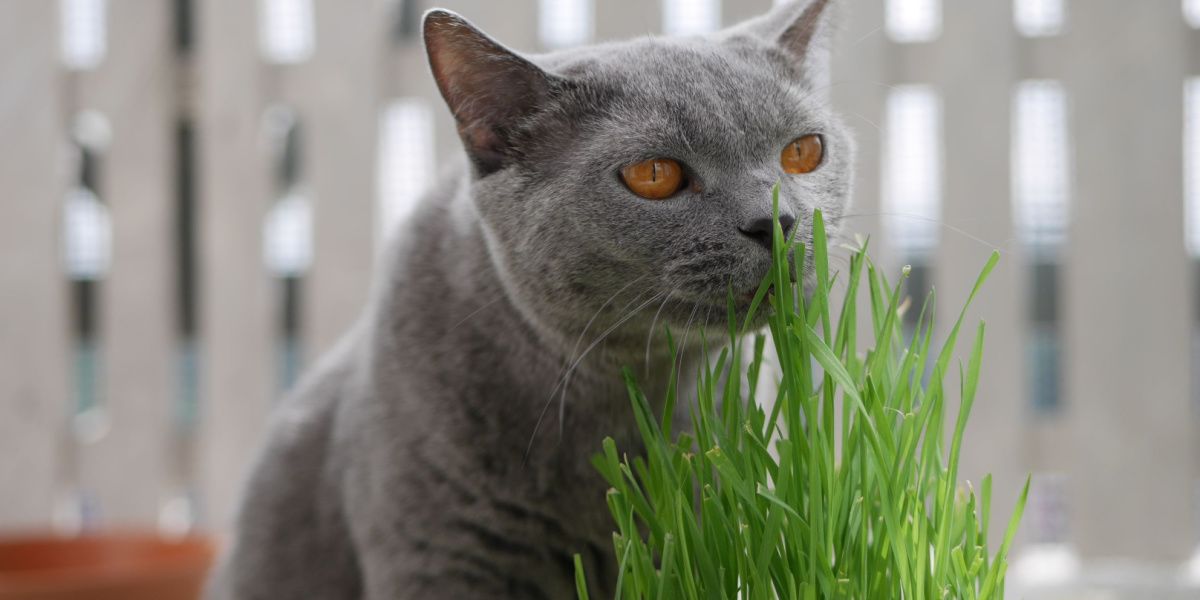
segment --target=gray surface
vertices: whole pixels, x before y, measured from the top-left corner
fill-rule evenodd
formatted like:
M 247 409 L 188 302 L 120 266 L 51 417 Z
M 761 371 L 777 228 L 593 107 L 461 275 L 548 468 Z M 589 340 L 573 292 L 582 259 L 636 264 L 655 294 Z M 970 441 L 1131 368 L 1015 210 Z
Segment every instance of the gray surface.
M 201 326 L 203 339 L 201 429 L 201 482 L 207 525 L 221 531 L 228 528 L 239 484 L 260 441 L 271 399 L 275 394 L 276 287 L 271 286 L 261 260 L 261 230 L 271 192 L 267 147 L 260 137 L 260 120 L 264 106 L 257 40 L 256 3 L 239 0 L 214 0 L 197 4 L 197 20 L 200 32 L 219 32 L 220 43 L 200 44 L 196 67 L 199 88 L 198 117 L 203 133 L 199 141 L 200 175 Z
M 63 153 L 66 135 L 59 111 L 61 105 L 57 37 L 44 35 L 58 25 L 55 2 L 0 2 L 0 120 L 0 255 L 0 344 L 0 483 L 0 528 L 27 528 L 45 525 L 50 519 L 56 471 L 61 465 L 58 442 L 68 404 L 68 379 L 65 279 L 61 271 L 58 235 L 66 169 Z
M 1072 445 L 1069 496 L 1074 541 L 1085 558 L 1125 555 L 1162 560 L 1183 558 L 1194 548 L 1195 445 L 1189 383 L 1190 324 L 1188 264 L 1182 237 L 1181 83 L 1186 55 L 1178 2 L 1093 1 L 1074 4 L 1067 46 L 1066 81 L 1073 108 L 1077 205 L 1071 229 L 1064 288 L 1067 398 Z M 1097 58 L 1100 48 L 1120 48 Z
M 313 194 L 313 227 L 314 263 L 305 281 L 304 316 L 305 353 L 309 363 L 330 348 L 356 318 L 365 301 L 375 252 L 376 178 L 380 74 L 387 22 L 379 13 L 381 3 L 370 0 L 355 0 L 351 2 L 315 2 L 316 52 L 310 63 L 296 67 L 301 93 L 296 99 L 306 126 L 305 167 Z

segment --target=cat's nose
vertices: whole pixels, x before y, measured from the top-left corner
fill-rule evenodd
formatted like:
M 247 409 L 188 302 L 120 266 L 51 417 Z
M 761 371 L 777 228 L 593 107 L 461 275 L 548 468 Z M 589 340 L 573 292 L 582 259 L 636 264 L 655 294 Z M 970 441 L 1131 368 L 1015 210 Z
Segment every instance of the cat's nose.
M 740 232 L 761 245 L 768 250 L 772 250 L 773 220 L 771 216 L 754 218 L 738 228 Z M 795 222 L 795 218 L 788 214 L 780 214 L 779 219 L 781 228 L 786 239 L 789 234 Z

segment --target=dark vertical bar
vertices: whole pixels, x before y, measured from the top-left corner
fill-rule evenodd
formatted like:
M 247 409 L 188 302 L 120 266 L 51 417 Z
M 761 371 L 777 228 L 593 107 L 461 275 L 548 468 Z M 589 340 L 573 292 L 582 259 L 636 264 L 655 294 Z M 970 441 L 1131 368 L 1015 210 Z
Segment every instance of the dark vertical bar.
M 176 51 L 181 56 L 189 55 L 192 51 L 194 42 L 193 17 L 193 5 L 192 0 L 175 0 L 173 15 L 174 34 Z
M 1048 415 L 1058 413 L 1062 408 L 1062 357 L 1061 330 L 1059 322 L 1059 279 L 1060 265 L 1056 256 L 1035 258 L 1029 268 L 1031 283 L 1029 287 L 1029 323 L 1030 331 L 1028 356 L 1030 395 L 1033 407 L 1038 413 Z
M 392 34 L 393 40 L 398 43 L 405 43 L 416 39 L 420 30 L 420 18 L 424 8 L 421 0 L 400 0 L 395 7 L 395 22 Z
M 175 191 L 176 313 L 178 344 L 177 399 L 175 413 L 178 424 L 185 428 L 193 427 L 198 411 L 198 303 L 196 231 L 195 133 L 193 124 L 187 117 L 178 121 L 176 132 L 176 154 Z
M 179 122 L 177 131 L 176 216 L 178 319 L 179 335 L 186 339 L 194 338 L 197 330 L 196 241 L 195 171 L 195 144 L 193 124 L 186 118 Z
M 281 388 L 288 391 L 298 378 L 302 368 L 303 340 L 301 320 L 302 298 L 302 276 L 288 276 L 281 279 L 281 350 L 279 367 Z

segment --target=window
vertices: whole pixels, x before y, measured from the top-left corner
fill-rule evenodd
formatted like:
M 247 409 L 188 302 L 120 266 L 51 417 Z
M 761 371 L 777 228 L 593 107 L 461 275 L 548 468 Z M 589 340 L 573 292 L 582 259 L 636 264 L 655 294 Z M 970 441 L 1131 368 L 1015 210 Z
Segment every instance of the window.
M 311 210 L 306 194 L 295 190 L 279 198 L 269 212 L 264 230 L 264 260 L 270 272 L 279 277 L 287 277 L 298 276 L 306 272 L 312 261 Z
M 388 235 L 410 212 L 430 182 L 434 170 L 433 159 L 433 134 L 432 111 L 425 99 L 407 98 L 394 101 L 385 110 L 381 118 L 378 178 L 377 239 L 380 244 L 387 240 Z
M 61 41 L 62 62 L 69 68 L 83 70 L 94 68 L 102 61 L 106 53 L 106 22 L 107 4 L 106 0 L 60 0 Z
M 594 9 L 593 0 L 539 0 L 539 35 L 543 46 L 553 49 L 569 47 L 586 43 L 592 39 Z
M 882 200 L 884 237 L 891 248 L 911 267 L 902 292 L 911 302 L 904 312 L 904 324 L 909 336 L 913 334 L 931 287 L 932 278 L 932 255 L 938 243 L 941 212 L 942 148 L 941 101 L 934 89 L 927 85 L 902 85 L 892 89 L 888 95 L 883 136 Z
M 308 59 L 314 51 L 314 20 L 312 0 L 259 0 L 259 27 L 260 49 L 264 58 L 270 62 L 280 64 L 289 64 L 302 62 Z
M 1015 0 L 1014 7 L 1014 25 L 1020 34 L 1027 37 L 1041 37 L 1057 35 L 1061 33 L 1065 24 L 1066 10 L 1064 0 Z
M 721 8 L 719 0 L 664 0 L 662 5 L 663 13 L 663 32 L 669 35 L 697 35 L 714 31 L 720 27 L 720 19 Z
M 900 43 L 926 42 L 935 39 L 940 35 L 942 23 L 942 9 L 941 0 L 887 0 L 885 16 L 886 31 L 891 39 Z
M 1200 77 L 1192 77 L 1185 82 L 1183 97 L 1184 103 L 1184 166 L 1185 240 L 1188 252 L 1191 258 L 1194 296 L 1192 300 L 1194 307 L 1192 333 L 1192 391 L 1194 406 L 1200 412 Z
M 1066 95 L 1060 83 L 1046 80 L 1031 80 L 1019 83 L 1014 93 L 1012 128 L 1012 186 L 1015 229 L 1028 257 L 1029 296 L 1027 303 L 1029 321 L 1027 343 L 1028 387 L 1033 408 L 1040 413 L 1053 413 L 1061 404 L 1062 337 L 1059 315 L 1060 256 L 1067 237 L 1070 208 L 1070 165 L 1069 136 Z
M 911 260 L 926 258 L 937 245 L 941 205 L 942 156 L 941 100 L 932 87 L 924 85 L 901 85 L 889 92 L 886 110 L 886 125 L 883 137 L 883 184 L 882 197 L 885 235 L 890 245 Z
M 1184 150 L 1185 164 L 1184 169 L 1185 217 L 1185 232 L 1188 249 L 1193 259 L 1200 259 L 1200 77 L 1194 77 L 1186 80 L 1184 94 Z
M 1037 255 L 1056 255 L 1065 241 L 1069 214 L 1070 180 L 1066 96 L 1061 84 L 1055 81 L 1032 80 L 1021 82 L 1017 88 L 1014 101 L 1012 156 L 1012 183 L 1015 225 L 1022 242 Z
M 1200 0 L 1183 0 L 1183 6 L 1182 6 L 1185 19 L 1192 28 L 1200 28 Z
M 87 280 L 92 281 L 102 279 L 109 268 L 111 253 L 111 227 L 108 209 L 102 204 L 94 191 L 81 185 L 76 185 L 69 190 L 66 197 L 63 215 L 64 245 L 64 257 L 66 273 L 73 280 Z

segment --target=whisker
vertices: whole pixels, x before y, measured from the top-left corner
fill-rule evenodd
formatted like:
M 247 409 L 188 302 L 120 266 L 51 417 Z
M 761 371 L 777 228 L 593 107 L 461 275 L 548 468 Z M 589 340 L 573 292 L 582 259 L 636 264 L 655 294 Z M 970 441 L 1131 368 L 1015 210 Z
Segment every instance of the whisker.
M 876 34 L 883 30 L 883 25 L 876 27 L 870 31 L 853 42 L 851 46 L 856 46 Z
M 446 332 L 447 334 L 451 333 L 470 319 L 489 307 L 505 298 L 505 297 L 502 293 L 501 295 L 485 303 L 473 311 L 455 324 Z
M 565 368 L 562 377 L 561 385 L 565 404 L 565 397 L 566 391 L 569 387 L 574 368 L 572 365 Z M 643 290 L 638 293 L 618 311 L 618 314 L 623 314 L 635 303 L 639 301 L 648 290 Z M 572 355 L 577 350 L 587 330 L 600 312 L 597 312 L 588 323 L 576 344 L 575 349 L 572 350 Z M 618 294 L 625 289 L 637 281 L 635 280 L 618 291 Z M 560 434 L 562 423 L 562 410 L 560 407 Z M 575 365 L 582 357 L 582 355 L 577 355 L 575 359 Z M 639 279 L 645 278 L 644 275 Z M 613 298 L 617 297 L 614 294 Z M 606 333 L 601 335 L 608 335 Z M 586 350 L 583 354 L 586 354 Z
M 645 374 L 649 376 L 650 360 L 650 352 L 651 344 L 655 331 L 657 321 L 666 304 L 668 303 L 673 292 L 673 290 L 665 295 L 663 300 L 655 314 L 648 332 L 645 350 Z
M 577 353 L 587 333 L 598 317 L 619 295 L 632 286 L 648 276 L 644 274 L 627 283 L 619 289 L 594 312 L 585 325 L 575 343 L 559 376 L 558 383 L 556 387 L 563 384 L 563 378 L 569 379 L 570 373 L 570 369 L 569 365 L 574 358 L 569 357 L 578 357 Z M 645 291 L 644 290 L 636 295 L 631 301 L 621 308 L 620 312 L 624 312 L 631 305 L 639 299 Z
M 673 357 L 673 363 L 677 363 L 676 374 L 676 389 L 679 389 L 678 378 L 682 371 L 684 362 L 684 355 L 693 320 L 700 305 L 700 300 L 694 303 L 693 308 L 686 323 L 683 336 L 680 344 L 677 348 L 677 352 L 675 357 Z
M 630 281 L 619 289 L 604 303 L 595 312 L 585 325 L 571 351 L 572 356 L 576 354 L 587 332 L 596 319 L 620 294 L 633 285 L 644 279 L 647 275 L 643 275 Z
M 902 218 L 931 223 L 935 224 L 947 230 L 960 235 L 985 247 L 1003 253 L 1008 252 L 1015 239 L 1011 238 L 998 245 L 973 234 L 965 230 L 947 223 L 941 220 L 920 215 L 905 213 L 877 212 L 875 213 L 855 213 L 843 215 L 842 218 L 862 218 L 875 217 Z
M 861 114 L 856 111 L 849 111 L 849 113 L 861 119 L 865 122 L 872 126 L 874 129 L 880 133 L 884 132 L 883 131 L 882 127 L 878 124 L 865 116 Z
M 667 292 L 660 292 L 638 306 L 612 325 L 584 350 L 580 355 L 568 368 L 566 373 L 551 392 L 536 422 L 525 452 L 524 461 L 527 464 L 532 451 L 534 441 L 547 412 L 559 390 L 564 384 L 569 376 L 589 353 L 593 349 L 614 331 L 638 313 L 641 309 L 658 300 L 661 295 Z M 560 419 L 560 430 L 562 424 Z

